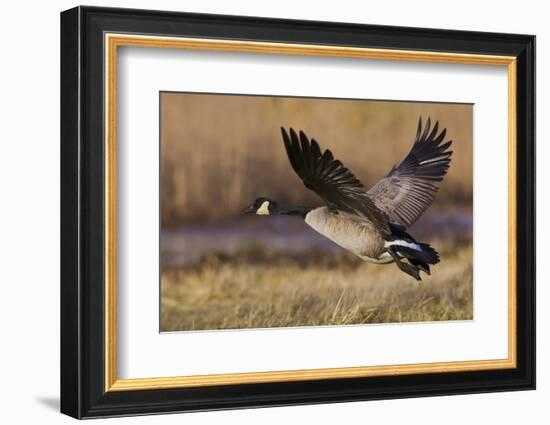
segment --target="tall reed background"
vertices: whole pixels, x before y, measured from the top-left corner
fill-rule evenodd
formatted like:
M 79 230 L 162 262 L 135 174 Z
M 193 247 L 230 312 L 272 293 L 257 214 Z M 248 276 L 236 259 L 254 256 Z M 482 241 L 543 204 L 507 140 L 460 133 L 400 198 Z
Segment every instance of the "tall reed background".
M 393 165 L 404 157 L 414 141 L 418 118 L 439 120 L 440 126 L 447 129 L 448 137 L 454 140 L 452 165 L 435 201 L 436 208 L 460 205 L 471 206 L 472 186 L 472 105 L 319 99 L 247 96 L 162 93 L 161 98 L 161 160 L 162 226 L 168 226 L 221 219 L 237 213 L 254 197 L 268 195 L 273 198 L 296 203 L 319 204 L 319 199 L 304 187 L 289 165 L 280 134 L 280 126 L 302 129 L 310 138 L 315 138 L 323 148 L 328 148 L 368 187 L 386 174 Z

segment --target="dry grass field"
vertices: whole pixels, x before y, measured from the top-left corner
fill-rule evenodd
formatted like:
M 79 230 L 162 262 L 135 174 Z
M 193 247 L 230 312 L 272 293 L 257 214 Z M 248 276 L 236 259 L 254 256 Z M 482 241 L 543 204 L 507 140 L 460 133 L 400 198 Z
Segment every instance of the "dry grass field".
M 271 252 L 264 247 L 252 245 L 234 255 L 210 254 L 191 267 L 167 268 L 162 272 L 161 299 L 161 331 L 333 325 L 422 321 L 461 320 L 472 319 L 472 252 L 470 242 L 433 241 L 440 251 L 443 261 L 433 268 L 433 276 L 427 276 L 419 283 L 399 271 L 395 265 L 372 265 L 344 252 L 329 254 L 319 252 L 290 257 Z

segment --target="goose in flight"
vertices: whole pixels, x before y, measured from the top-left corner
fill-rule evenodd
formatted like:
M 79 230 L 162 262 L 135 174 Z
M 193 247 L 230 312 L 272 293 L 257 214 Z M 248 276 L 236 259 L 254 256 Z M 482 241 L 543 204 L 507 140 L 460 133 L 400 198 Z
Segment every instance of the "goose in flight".
M 438 189 L 437 183 L 441 182 L 449 167 L 452 153 L 448 149 L 453 141 L 445 142 L 446 128 L 439 132 L 438 121 L 432 128 L 429 117 L 424 128 L 420 117 L 415 141 L 408 155 L 390 170 L 388 174 L 367 191 L 361 182 L 327 149 L 323 151 L 314 139 L 309 139 L 301 130 L 298 135 L 292 128 L 288 132 L 281 128 L 284 143 L 290 164 L 305 186 L 316 193 L 327 205 L 316 208 L 282 205 L 272 199 L 264 197 L 258 198 L 242 212 L 260 215 L 300 215 L 309 226 L 324 236 L 368 262 L 379 264 L 395 263 L 399 269 L 417 280 L 421 280 L 420 271 L 430 274 L 430 266 L 439 262 L 439 255 L 430 245 L 416 241 L 406 230 L 420 217 L 432 202 Z

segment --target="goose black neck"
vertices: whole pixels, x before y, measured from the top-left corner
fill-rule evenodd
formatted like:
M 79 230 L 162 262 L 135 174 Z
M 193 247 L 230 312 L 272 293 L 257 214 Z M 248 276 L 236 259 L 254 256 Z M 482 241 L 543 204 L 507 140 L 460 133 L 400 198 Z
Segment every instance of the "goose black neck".
M 299 216 L 303 218 L 313 209 L 309 207 L 293 206 L 286 206 L 282 205 L 284 206 L 279 206 L 275 212 L 276 213 L 274 214 Z

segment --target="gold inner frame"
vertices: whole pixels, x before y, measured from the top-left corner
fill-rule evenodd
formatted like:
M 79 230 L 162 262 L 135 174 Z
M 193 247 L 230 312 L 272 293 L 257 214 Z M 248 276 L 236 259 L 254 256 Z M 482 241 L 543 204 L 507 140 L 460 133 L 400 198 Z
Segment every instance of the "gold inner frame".
M 351 47 L 208 39 L 186 38 L 105 33 L 105 47 L 105 205 L 105 391 L 119 391 L 259 383 L 399 375 L 504 369 L 516 368 L 516 239 L 516 83 L 516 58 L 512 56 L 501 56 Z M 502 359 L 352 367 L 259 372 L 146 378 L 118 379 L 116 371 L 117 354 L 116 321 L 116 278 L 117 274 L 116 237 L 116 183 L 117 63 L 117 49 L 122 46 L 242 52 L 272 54 L 341 57 L 346 58 L 502 66 L 507 67 L 508 77 L 508 298 L 508 358 Z

